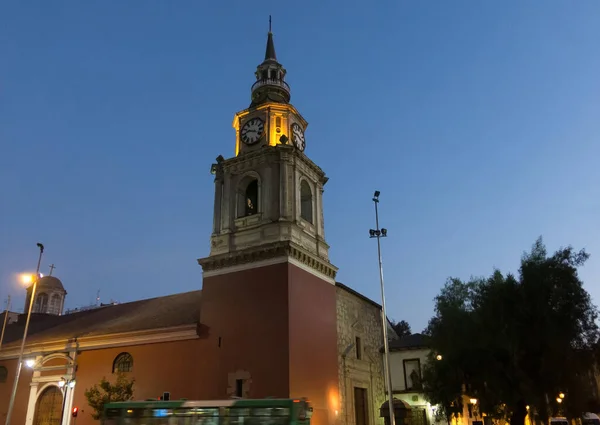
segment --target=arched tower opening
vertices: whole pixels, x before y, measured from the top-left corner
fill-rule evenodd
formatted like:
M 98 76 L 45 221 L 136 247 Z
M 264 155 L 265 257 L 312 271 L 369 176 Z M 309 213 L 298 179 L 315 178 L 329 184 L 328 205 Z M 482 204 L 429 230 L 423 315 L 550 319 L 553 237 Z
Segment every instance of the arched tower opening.
M 312 224 L 313 224 L 313 201 L 312 190 L 310 186 L 306 180 L 302 180 L 300 190 L 301 217 L 303 219 Z

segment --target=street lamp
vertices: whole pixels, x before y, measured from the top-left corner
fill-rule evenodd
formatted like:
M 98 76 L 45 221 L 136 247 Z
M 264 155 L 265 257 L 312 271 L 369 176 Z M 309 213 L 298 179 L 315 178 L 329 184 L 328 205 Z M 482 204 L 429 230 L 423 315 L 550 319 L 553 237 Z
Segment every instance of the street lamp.
M 378 207 L 380 192 L 375 190 L 373 200 L 375 207 L 376 228 L 369 230 L 370 238 L 377 238 L 378 259 L 382 304 L 382 319 L 385 357 L 385 378 L 388 395 L 390 425 L 395 425 L 392 384 L 390 364 L 390 359 L 387 326 L 387 318 L 386 309 L 383 272 L 380 239 L 382 237 L 387 237 L 387 229 L 383 228 L 379 229 Z
M 31 297 L 29 303 L 27 317 L 20 349 L 20 352 L 17 364 L 17 369 L 14 381 L 6 417 L 5 425 L 10 425 L 11 418 L 13 409 L 19 380 L 22 367 L 24 350 L 27 334 L 31 316 L 32 307 L 34 302 L 36 289 L 39 278 L 39 273 L 40 265 L 44 248 L 43 244 L 37 242 L 37 246 L 39 249 L 39 256 L 35 276 L 31 278 L 33 285 Z
M 436 360 L 441 361 L 443 358 L 444 357 L 440 354 L 439 353 L 436 357 Z
M 60 420 L 59 425 L 62 425 L 64 418 L 64 413 L 67 396 L 67 392 L 69 388 L 73 389 L 75 385 L 75 379 L 65 379 L 63 376 L 60 381 L 59 380 L 58 385 L 60 389 L 64 388 L 63 395 L 63 400 Z

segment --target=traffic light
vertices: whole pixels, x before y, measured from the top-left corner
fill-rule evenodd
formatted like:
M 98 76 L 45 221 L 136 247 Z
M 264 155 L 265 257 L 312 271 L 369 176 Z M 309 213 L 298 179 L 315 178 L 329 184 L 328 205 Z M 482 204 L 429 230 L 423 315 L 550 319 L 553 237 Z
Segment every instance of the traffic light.
M 78 411 L 78 407 L 73 407 L 72 412 L 72 417 L 77 417 Z

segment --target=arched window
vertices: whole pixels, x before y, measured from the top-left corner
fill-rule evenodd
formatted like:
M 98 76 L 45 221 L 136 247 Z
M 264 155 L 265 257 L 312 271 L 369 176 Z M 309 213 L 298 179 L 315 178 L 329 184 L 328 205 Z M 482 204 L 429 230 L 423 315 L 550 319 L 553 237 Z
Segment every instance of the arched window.
M 3 366 L 0 366 L 0 383 L 5 383 L 7 379 L 8 373 L 7 368 Z
M 133 368 L 133 358 L 129 353 L 125 352 L 119 354 L 115 359 L 113 363 L 113 373 L 126 372 L 131 372 Z
M 49 303 L 48 313 L 57 315 L 60 314 L 61 298 L 59 294 L 53 294 L 50 299 L 50 305 Z
M 258 212 L 258 181 L 255 179 L 250 182 L 246 187 L 245 194 L 245 207 L 244 211 L 246 216 L 253 215 Z
M 34 309 L 36 313 L 46 313 L 47 308 L 48 304 L 48 295 L 45 293 L 39 293 L 41 294 L 37 295 L 34 307 L 36 307 Z
M 311 188 L 306 180 L 302 180 L 300 189 L 301 211 L 301 218 L 312 224 L 313 222 L 313 200 Z

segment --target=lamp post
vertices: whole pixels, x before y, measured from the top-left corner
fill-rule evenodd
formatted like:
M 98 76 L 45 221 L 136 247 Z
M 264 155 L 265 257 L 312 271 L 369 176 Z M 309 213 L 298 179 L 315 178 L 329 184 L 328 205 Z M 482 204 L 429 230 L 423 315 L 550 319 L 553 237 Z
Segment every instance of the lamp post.
M 383 272 L 380 239 L 382 237 L 387 237 L 387 229 L 383 228 L 379 229 L 378 208 L 379 198 L 380 192 L 375 190 L 373 200 L 375 207 L 376 229 L 369 229 L 370 238 L 377 238 L 377 244 L 380 282 L 382 305 L 382 319 L 385 357 L 385 379 L 388 395 L 390 425 L 395 425 L 392 384 L 390 362 L 389 345 L 388 341 L 387 322 Z
M 33 278 L 33 285 L 32 292 L 29 303 L 27 317 L 20 350 L 15 377 L 6 417 L 5 425 L 10 425 L 11 418 L 15 400 L 19 380 L 22 367 L 24 350 L 27 334 L 31 316 L 32 306 L 34 302 L 36 289 L 39 278 L 39 273 L 40 265 L 44 248 L 43 244 L 37 242 L 37 246 L 39 249 L 39 257 L 35 275 Z
M 67 396 L 67 392 L 69 388 L 74 388 L 75 384 L 75 379 L 66 379 L 63 377 L 58 383 L 59 388 L 64 388 L 63 396 L 63 400 L 60 420 L 59 425 L 63 425 L 64 415 L 64 411 L 66 403 Z

